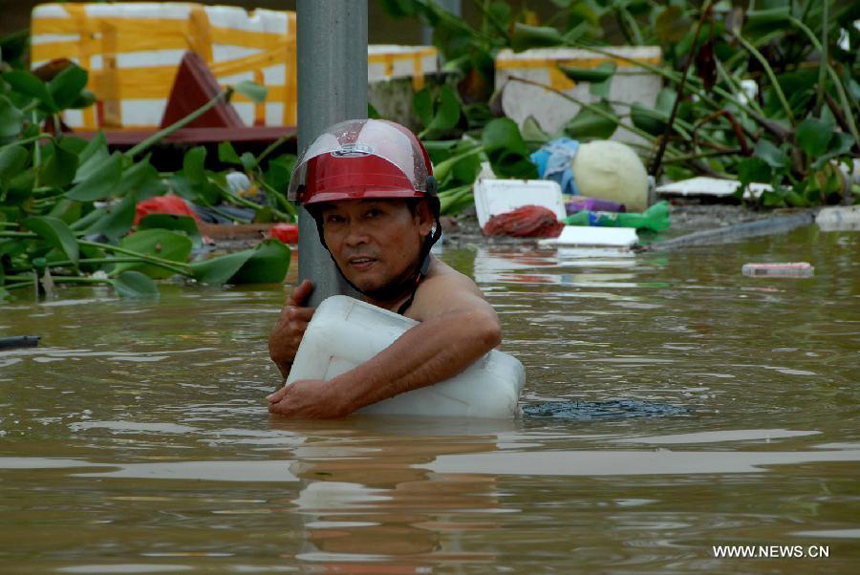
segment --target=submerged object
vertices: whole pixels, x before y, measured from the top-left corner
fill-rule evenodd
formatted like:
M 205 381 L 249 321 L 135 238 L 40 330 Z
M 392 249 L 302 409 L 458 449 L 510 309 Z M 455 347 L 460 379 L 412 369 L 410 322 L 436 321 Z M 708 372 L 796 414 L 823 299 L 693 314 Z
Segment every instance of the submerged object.
M 784 277 L 795 278 L 812 277 L 814 273 L 814 267 L 806 262 L 798 262 L 794 263 L 748 263 L 743 265 L 742 270 L 743 275 L 754 277 Z
M 523 410 L 524 415 L 536 417 L 545 417 L 570 420 L 623 419 L 638 417 L 684 415 L 689 413 L 686 408 L 664 403 L 659 403 L 636 400 L 611 400 L 598 402 L 588 401 L 551 401 L 525 406 Z
M 329 380 L 367 361 L 389 346 L 404 333 L 419 322 L 347 296 L 335 295 L 324 300 L 317 308 L 304 334 L 286 384 L 302 379 L 316 379 Z M 511 355 L 492 349 L 464 371 L 447 380 L 398 395 L 360 409 L 355 413 L 394 415 L 449 416 L 493 418 L 512 418 L 518 413 L 517 402 L 525 381 L 525 372 L 521 363 Z
M 41 336 L 14 336 L 12 337 L 4 337 L 0 338 L 0 350 L 18 349 L 20 348 L 37 347 Z

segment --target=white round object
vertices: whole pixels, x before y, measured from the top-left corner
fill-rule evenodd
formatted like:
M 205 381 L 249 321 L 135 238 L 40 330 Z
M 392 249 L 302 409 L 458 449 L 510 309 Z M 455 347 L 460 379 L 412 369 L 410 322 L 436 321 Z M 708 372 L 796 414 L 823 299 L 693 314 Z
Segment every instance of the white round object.
M 570 165 L 580 194 L 586 197 L 602 199 L 624 204 L 628 212 L 642 212 L 648 207 L 648 175 L 641 160 L 632 148 L 621 142 L 606 140 L 600 140 L 581 144 Z

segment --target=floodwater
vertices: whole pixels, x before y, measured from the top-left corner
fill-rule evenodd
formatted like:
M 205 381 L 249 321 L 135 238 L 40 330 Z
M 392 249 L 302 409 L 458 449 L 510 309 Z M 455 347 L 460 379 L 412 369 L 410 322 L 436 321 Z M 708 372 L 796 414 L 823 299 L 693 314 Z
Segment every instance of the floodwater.
M 595 406 L 625 403 L 682 408 L 661 416 L 646 409 L 616 415 L 585 409 L 573 420 L 525 416 L 510 422 L 354 417 L 338 421 L 296 422 L 269 417 L 264 396 L 277 387 L 276 371 L 267 359 L 266 336 L 285 294 L 278 285 L 218 290 L 165 286 L 159 302 L 120 301 L 102 289 L 71 288 L 50 302 L 23 298 L 0 306 L 0 335 L 42 335 L 38 349 L 0 352 L 0 570 L 4 573 L 574 573 L 848 573 L 860 566 L 860 389 L 860 233 L 821 233 L 815 226 L 786 235 L 668 253 L 632 255 L 510 248 L 445 249 L 441 258 L 476 278 L 503 320 L 505 350 L 519 357 L 528 371 L 522 406 L 560 400 Z M 743 263 L 809 261 L 816 275 L 808 279 L 749 278 L 740 274 Z M 717 558 L 716 545 L 750 545 L 771 558 Z

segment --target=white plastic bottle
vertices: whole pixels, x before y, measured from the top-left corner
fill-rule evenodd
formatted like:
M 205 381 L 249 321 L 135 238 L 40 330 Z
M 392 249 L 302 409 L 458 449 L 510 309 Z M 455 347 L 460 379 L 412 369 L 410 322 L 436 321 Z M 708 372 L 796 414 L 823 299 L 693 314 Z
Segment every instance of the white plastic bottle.
M 387 347 L 418 322 L 347 296 L 332 296 L 323 301 L 317 308 L 303 337 L 286 384 L 301 379 L 316 379 L 329 380 L 367 361 Z M 517 402 L 525 380 L 525 372 L 521 363 L 514 357 L 496 350 L 491 350 L 467 369 L 449 380 L 401 394 L 361 409 L 359 413 L 398 415 L 444 416 L 495 418 L 513 418 L 518 412 Z

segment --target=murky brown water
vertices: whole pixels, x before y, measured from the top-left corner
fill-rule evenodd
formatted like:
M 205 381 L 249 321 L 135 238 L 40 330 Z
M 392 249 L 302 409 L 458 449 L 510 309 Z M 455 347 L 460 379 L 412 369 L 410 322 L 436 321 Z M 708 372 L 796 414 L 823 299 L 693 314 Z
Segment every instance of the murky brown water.
M 623 399 L 686 407 L 688 415 L 566 421 L 528 417 L 509 422 L 360 418 L 312 423 L 271 419 L 262 397 L 276 386 L 276 371 L 267 359 L 265 339 L 284 295 L 280 289 L 197 290 L 165 287 L 160 303 L 120 301 L 97 289 L 69 289 L 56 301 L 19 300 L 0 306 L 0 335 L 42 335 L 40 348 L 0 353 L 0 570 L 4 573 L 466 573 L 671 573 L 852 572 L 860 562 L 860 430 L 858 424 L 860 353 L 860 233 L 819 233 L 815 227 L 791 235 L 673 253 L 619 257 L 530 250 L 448 250 L 441 257 L 477 279 L 503 318 L 506 350 L 521 358 L 529 374 L 523 405 L 549 400 L 604 401 Z M 827 547 L 829 558 L 716 559 L 711 546 L 731 544 Z M 802 280 L 751 279 L 740 275 L 743 262 L 810 261 L 816 277 Z

